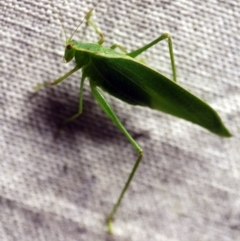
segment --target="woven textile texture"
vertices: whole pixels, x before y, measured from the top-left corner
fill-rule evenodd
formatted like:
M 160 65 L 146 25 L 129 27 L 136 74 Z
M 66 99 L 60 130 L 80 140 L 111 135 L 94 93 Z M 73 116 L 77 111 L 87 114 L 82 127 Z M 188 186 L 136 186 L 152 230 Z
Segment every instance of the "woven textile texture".
M 129 51 L 142 47 L 164 32 L 168 32 L 172 35 L 179 84 L 207 102 L 217 111 L 233 135 L 233 138 L 221 138 L 194 124 L 148 108 L 129 105 L 106 94 L 108 100 L 126 128 L 144 150 L 144 157 L 115 217 L 113 236 L 106 234 L 105 219 L 116 201 L 138 155 L 131 145 L 99 107 L 91 94 L 88 81 L 84 84 L 83 114 L 77 119 L 65 126 L 58 138 L 54 137 L 57 128 L 64 119 L 76 113 L 78 106 L 78 99 L 81 71 L 75 73 L 59 85 L 36 92 L 33 87 L 41 83 L 54 80 L 73 68 L 74 62 L 66 64 L 62 61 L 65 39 L 62 24 L 68 37 L 94 4 L 94 0 L 36 1 L 0 0 L 0 7 L 0 241 L 87 241 L 91 240 L 108 241 L 225 241 L 240 240 L 240 64 L 240 0 L 178 0 L 174 1 L 170 0 L 102 0 L 94 11 L 92 19 L 105 35 L 105 45 L 119 44 Z M 146 64 L 172 78 L 167 42 L 163 40 L 140 56 Z M 84 22 L 74 37 L 78 41 L 96 43 L 99 39 L 93 29 Z

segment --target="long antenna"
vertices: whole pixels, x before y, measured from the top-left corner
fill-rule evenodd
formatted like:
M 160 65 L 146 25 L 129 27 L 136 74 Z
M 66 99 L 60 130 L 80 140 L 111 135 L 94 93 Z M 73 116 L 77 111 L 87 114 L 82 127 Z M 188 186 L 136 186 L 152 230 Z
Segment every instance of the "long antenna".
M 61 19 L 60 18 L 59 14 L 57 12 L 57 14 L 59 18 L 59 20 L 63 30 L 65 38 L 65 43 L 67 41 L 67 37 L 65 28 L 63 23 Z
M 59 14 L 58 11 L 54 11 L 55 8 L 53 3 L 53 10 L 57 15 L 59 21 L 63 30 L 65 38 L 65 43 L 67 40 L 67 36 L 65 28 L 62 20 L 61 19 Z
M 96 7 L 102 0 L 98 0 L 93 6 L 87 14 L 86 14 L 82 20 L 73 32 L 69 39 L 69 41 L 72 40 L 72 39 L 74 35 L 77 31 L 83 22 L 87 17 L 88 15 L 89 17 L 89 13 L 93 11 Z

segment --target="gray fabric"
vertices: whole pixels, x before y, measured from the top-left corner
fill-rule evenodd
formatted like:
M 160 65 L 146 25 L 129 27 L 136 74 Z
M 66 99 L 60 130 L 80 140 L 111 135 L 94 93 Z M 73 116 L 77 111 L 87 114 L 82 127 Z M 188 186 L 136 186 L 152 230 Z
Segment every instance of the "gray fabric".
M 105 35 L 105 46 L 115 43 L 122 45 L 129 51 L 143 46 L 165 31 L 169 32 L 173 38 L 178 77 L 180 84 L 208 102 L 216 109 L 234 136 L 229 139 L 223 139 L 193 124 L 150 109 L 130 106 L 105 94 L 124 125 L 143 148 L 145 154 L 143 160 L 116 216 L 114 224 L 115 235 L 109 237 L 105 231 L 105 220 L 117 198 L 129 174 L 137 155 L 131 145 L 104 114 L 93 99 L 86 80 L 84 91 L 84 110 L 82 116 L 77 120 L 64 127 L 59 138 L 54 139 L 54 134 L 61 121 L 75 113 L 77 109 L 80 71 L 57 86 L 44 89 L 36 93 L 33 88 L 36 84 L 54 80 L 72 68 L 73 63 L 64 64 L 62 58 L 64 47 L 64 37 L 57 13 L 60 15 L 68 36 L 91 7 L 94 2 L 88 1 L 70 0 L 66 2 L 1 0 L 0 5 L 0 125 L 0 240 L 36 240 L 66 241 L 81 240 L 114 240 L 141 241 L 152 240 L 175 241 L 221 241 L 240 240 L 240 133 L 240 83 L 239 79 L 240 59 L 240 27 L 239 23 L 240 5 L 238 0 L 222 1 L 183 0 L 171 1 L 117 1 L 103 0 L 94 11 L 93 19 Z M 148 65 L 171 77 L 171 71 L 167 44 L 165 40 L 155 46 L 141 56 Z M 96 42 L 98 38 L 93 30 L 83 23 L 74 39 L 81 41 Z

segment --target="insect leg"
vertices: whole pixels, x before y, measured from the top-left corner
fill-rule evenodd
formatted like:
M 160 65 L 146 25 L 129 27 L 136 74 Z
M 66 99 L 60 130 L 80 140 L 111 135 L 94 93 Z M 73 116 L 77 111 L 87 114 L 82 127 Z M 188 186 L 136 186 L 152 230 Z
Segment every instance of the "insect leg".
M 92 93 L 94 97 L 102 109 L 106 114 L 126 137 L 138 153 L 138 157 L 130 174 L 124 186 L 116 203 L 107 218 L 107 222 L 108 232 L 112 234 L 112 226 L 113 218 L 116 213 L 119 206 L 122 200 L 124 195 L 127 190 L 132 179 L 137 169 L 139 164 L 142 160 L 143 152 L 141 148 L 138 144 L 131 136 L 122 124 L 105 98 L 102 94 L 98 87 L 90 80 L 90 85 Z
M 104 41 L 104 36 L 102 32 L 101 34 L 101 32 L 97 27 L 92 21 L 91 18 L 92 14 L 92 10 L 94 9 L 91 9 L 88 13 L 86 17 L 87 23 L 92 26 L 96 33 L 100 36 L 100 40 L 98 41 L 98 45 L 99 44 L 101 45 Z
M 79 99 L 78 112 L 74 115 L 70 117 L 63 121 L 63 122 L 60 126 L 58 130 L 58 132 L 61 130 L 62 126 L 66 124 L 71 121 L 72 121 L 81 115 L 82 111 L 83 95 L 83 87 L 84 81 L 86 77 L 83 72 L 81 82 L 80 84 Z
M 48 82 L 46 83 L 40 84 L 34 87 L 36 91 L 37 90 L 38 90 L 44 87 L 46 87 L 56 85 L 61 82 L 75 72 L 80 69 L 78 66 L 75 66 L 74 68 L 59 78 L 52 82 Z
M 121 45 L 115 44 L 110 47 L 112 49 L 119 48 L 122 52 L 127 53 L 127 50 L 123 47 Z
M 164 33 L 159 37 L 154 40 L 148 44 L 138 49 L 127 54 L 129 56 L 134 58 L 139 55 L 143 52 L 147 50 L 149 48 L 161 41 L 165 39 L 168 39 L 169 55 L 170 53 L 171 64 L 173 76 L 173 79 L 176 83 L 177 81 L 176 70 L 174 58 L 173 48 L 171 36 L 167 33 Z

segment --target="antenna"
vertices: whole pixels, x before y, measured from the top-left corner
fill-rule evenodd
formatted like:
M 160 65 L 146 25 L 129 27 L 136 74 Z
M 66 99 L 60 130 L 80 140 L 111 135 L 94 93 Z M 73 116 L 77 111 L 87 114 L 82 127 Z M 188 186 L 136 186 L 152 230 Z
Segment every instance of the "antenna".
M 65 43 L 67 41 L 67 37 L 65 28 L 62 20 L 61 19 L 59 14 L 58 11 L 55 11 L 54 10 L 55 9 L 56 10 L 55 6 L 54 8 L 54 5 L 52 1 L 53 6 L 53 11 L 56 13 L 59 21 L 63 30 L 65 38 Z
M 101 1 L 102 0 L 98 0 L 93 6 L 90 10 L 84 17 L 80 22 L 79 24 L 73 32 L 69 39 L 69 41 L 72 40 L 72 39 L 74 35 L 77 31 L 83 22 L 87 17 L 88 15 L 89 17 L 89 13 L 91 13 L 97 6 Z
M 65 38 L 65 43 L 67 41 L 67 37 L 65 28 L 63 22 L 60 17 L 58 13 L 57 13 L 59 20 L 63 30 Z

